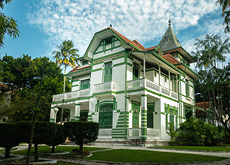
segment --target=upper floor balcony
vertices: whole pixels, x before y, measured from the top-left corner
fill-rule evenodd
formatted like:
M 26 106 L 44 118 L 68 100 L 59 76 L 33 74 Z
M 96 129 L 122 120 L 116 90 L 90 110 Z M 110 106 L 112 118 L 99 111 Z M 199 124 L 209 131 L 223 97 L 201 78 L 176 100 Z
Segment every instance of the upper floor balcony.
M 165 95 L 175 99 L 178 99 L 178 94 L 172 90 L 170 90 L 170 89 L 160 85 L 154 82 L 150 81 L 146 79 L 139 79 L 135 80 L 132 80 L 127 82 L 127 89 L 130 90 L 136 89 L 145 88 L 149 89 L 157 93 Z
M 116 91 L 116 86 L 115 82 L 114 82 L 110 81 L 112 82 L 107 82 L 96 84 L 95 83 L 94 90 L 93 94 L 97 97 L 103 97 L 110 96 L 114 96 Z
M 69 100 L 75 99 L 81 97 L 86 97 L 90 96 L 90 88 L 86 89 L 70 92 L 61 94 L 53 95 L 53 102 L 55 102 Z

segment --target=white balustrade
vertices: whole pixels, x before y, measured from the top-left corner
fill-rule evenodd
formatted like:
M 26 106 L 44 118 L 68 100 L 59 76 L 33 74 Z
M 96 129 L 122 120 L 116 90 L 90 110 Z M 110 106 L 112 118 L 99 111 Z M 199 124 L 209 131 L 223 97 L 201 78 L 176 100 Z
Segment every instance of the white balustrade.
M 129 89 L 133 89 L 137 88 L 144 87 L 144 79 L 138 79 L 136 80 L 132 80 L 127 82 L 127 88 Z
M 178 99 L 178 94 L 176 92 L 172 91 L 169 89 L 165 87 L 161 86 L 158 84 L 154 82 L 150 81 L 146 79 L 139 79 L 135 80 L 132 80 L 127 82 L 127 88 L 128 90 L 140 88 L 148 88 L 152 90 L 154 90 L 158 92 L 160 93 L 158 94 L 161 94 L 169 96 L 175 99 Z
M 170 96 L 170 90 L 166 88 L 161 86 L 161 93 L 165 94 L 166 95 Z
M 171 97 L 172 97 L 176 99 L 178 99 L 178 94 L 176 92 L 172 91 L 171 92 Z
M 104 83 L 96 84 L 95 85 L 94 93 L 98 93 L 110 91 L 115 91 L 115 82 L 108 82 Z
M 128 137 L 126 138 L 131 139 L 140 139 L 141 137 L 141 128 L 128 128 L 128 135 L 127 133 Z
M 90 89 L 83 89 L 85 90 L 81 90 L 65 93 L 63 94 L 53 95 L 53 100 L 54 102 L 68 100 L 75 99 L 81 97 L 86 97 L 90 95 Z
M 146 86 L 149 88 L 153 89 L 157 91 L 161 90 L 160 89 L 159 85 L 155 83 L 148 80 L 146 80 Z
M 83 97 L 90 96 L 90 88 L 88 89 L 81 90 L 79 91 L 80 93 L 80 97 Z

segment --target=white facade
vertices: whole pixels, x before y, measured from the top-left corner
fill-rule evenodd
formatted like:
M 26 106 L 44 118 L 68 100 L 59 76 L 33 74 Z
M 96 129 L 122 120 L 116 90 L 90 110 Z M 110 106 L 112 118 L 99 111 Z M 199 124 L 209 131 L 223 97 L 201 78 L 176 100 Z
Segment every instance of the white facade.
M 133 139 L 143 139 L 147 141 L 169 141 L 170 139 L 167 133 L 169 123 L 173 122 L 175 128 L 178 128 L 180 123 L 184 121 L 187 115 L 191 115 L 195 104 L 194 99 L 194 86 L 193 81 L 196 76 L 190 69 L 181 70 L 186 66 L 179 63 L 177 67 L 167 61 L 166 57 L 159 46 L 150 50 L 144 49 L 134 41 L 130 41 L 110 27 L 95 34 L 84 56 L 81 60 L 81 66 L 69 73 L 68 76 L 72 78 L 72 92 L 58 95 L 54 95 L 51 109 L 50 118 L 51 122 L 56 121 L 56 108 L 65 108 L 70 110 L 70 121 L 87 120 L 99 123 L 99 141 L 129 141 Z

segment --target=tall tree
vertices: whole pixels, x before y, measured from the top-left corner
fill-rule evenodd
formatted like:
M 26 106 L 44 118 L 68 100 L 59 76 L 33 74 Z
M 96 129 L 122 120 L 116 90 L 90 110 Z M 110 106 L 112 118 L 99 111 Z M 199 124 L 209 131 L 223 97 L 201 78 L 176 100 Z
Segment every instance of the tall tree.
M 226 57 L 225 55 L 230 52 L 230 43 L 228 37 L 223 43 L 221 39 L 218 35 L 206 35 L 204 40 L 197 39 L 196 46 L 196 52 L 192 52 L 195 56 L 197 60 L 197 64 L 196 69 L 198 69 L 200 75 L 200 79 L 198 80 L 199 86 L 199 91 L 203 97 L 203 101 L 208 101 L 212 102 L 217 119 L 218 122 L 225 126 L 225 127 L 230 134 L 230 129 L 227 123 L 229 122 L 229 117 L 226 121 L 226 117 L 230 115 L 228 105 L 229 101 L 225 100 L 225 99 L 230 91 L 229 85 L 230 83 L 229 79 L 230 73 L 226 66 L 219 67 L 218 64 L 225 62 Z
M 222 17 L 224 17 L 224 21 L 223 23 L 225 26 L 225 33 L 229 33 L 230 31 L 230 26 L 229 28 L 230 20 L 230 0 L 217 0 L 216 3 L 220 5 L 222 8 Z
M 4 44 L 5 34 L 9 35 L 10 37 L 13 36 L 13 38 L 17 38 L 18 37 L 20 32 L 19 32 L 16 20 L 15 20 L 12 18 L 5 15 L 4 13 L 0 12 L 0 48 L 3 47 Z M 4 7 L 4 3 L 6 4 L 11 2 L 13 0 L 0 0 L 0 8 L 3 9 Z
M 61 45 L 57 47 L 60 50 L 53 52 L 54 56 L 55 59 L 58 66 L 63 66 L 64 64 L 64 80 L 63 89 L 63 93 L 65 93 L 65 90 L 66 76 L 65 77 L 67 67 L 69 66 L 73 68 L 76 67 L 77 62 L 76 58 L 80 56 L 77 54 L 78 50 L 79 49 L 75 49 L 74 46 L 73 42 L 70 40 L 64 40 Z M 61 114 L 61 122 L 63 122 L 63 109 L 62 107 Z

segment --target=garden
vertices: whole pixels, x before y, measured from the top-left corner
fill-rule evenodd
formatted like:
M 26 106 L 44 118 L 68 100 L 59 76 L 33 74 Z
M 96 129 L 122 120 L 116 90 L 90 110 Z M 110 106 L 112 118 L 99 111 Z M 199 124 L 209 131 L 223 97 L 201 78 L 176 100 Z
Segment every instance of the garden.
M 164 152 L 159 152 L 155 149 L 170 149 L 195 151 L 222 152 L 230 152 L 230 144 L 223 144 L 229 141 L 225 141 L 229 138 L 228 133 L 221 127 L 217 127 L 207 124 L 200 120 L 194 117 L 192 117 L 180 125 L 180 128 L 175 131 L 170 127 L 168 133 L 171 137 L 170 146 L 147 148 L 149 149 L 143 148 L 123 148 L 119 149 L 115 148 L 99 148 L 95 146 L 89 145 L 83 148 L 83 144 L 93 142 L 97 139 L 98 133 L 98 123 L 88 122 L 68 122 L 63 125 L 47 122 L 37 122 L 36 121 L 32 141 L 34 145 L 29 152 L 28 145 L 31 138 L 32 122 L 4 123 L 0 123 L 0 146 L 5 148 L 5 153 L 3 148 L 0 148 L 0 155 L 5 155 L 5 158 L 0 158 L 0 162 L 4 162 L 17 155 L 21 156 L 24 158 L 9 161 L 16 164 L 25 163 L 28 157 L 33 161 L 39 162 L 50 160 L 55 160 L 54 163 L 61 164 L 75 163 L 79 164 L 83 164 L 86 162 L 93 162 L 97 163 L 104 162 L 137 163 L 169 163 L 192 162 L 206 162 L 221 161 L 227 158 L 223 157 L 211 156 L 205 156 L 193 154 L 177 153 L 168 152 L 168 150 Z M 70 140 L 76 144 L 73 145 L 63 145 L 67 137 Z M 33 155 L 31 159 L 29 154 Z

